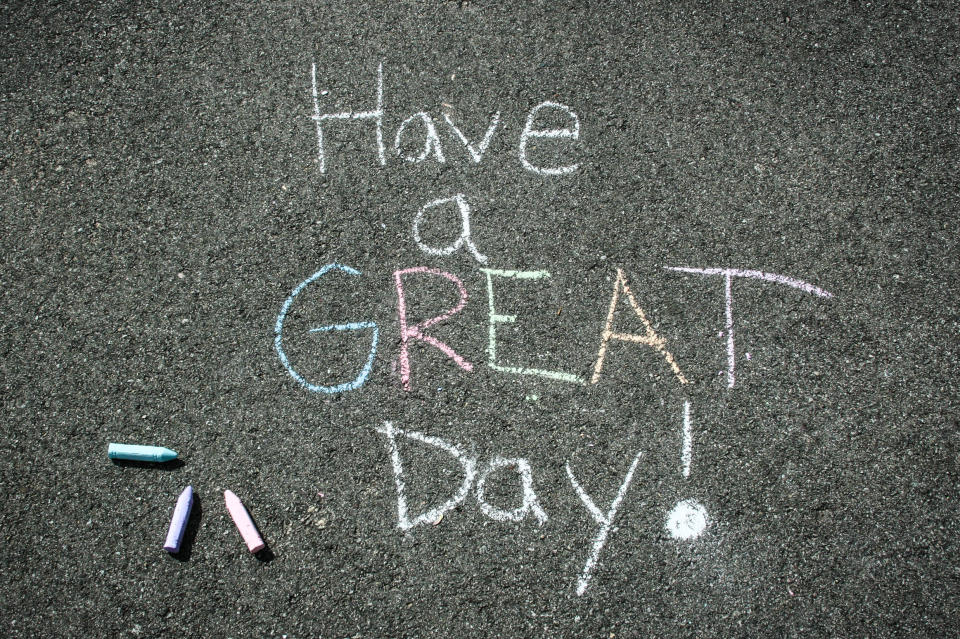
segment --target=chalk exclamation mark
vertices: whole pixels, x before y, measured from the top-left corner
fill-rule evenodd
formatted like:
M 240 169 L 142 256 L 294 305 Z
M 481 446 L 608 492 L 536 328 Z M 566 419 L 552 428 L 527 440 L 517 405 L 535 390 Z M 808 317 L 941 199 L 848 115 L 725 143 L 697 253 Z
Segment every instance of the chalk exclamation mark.
M 681 540 L 692 540 L 699 536 L 707 526 L 709 521 L 706 510 L 698 501 L 687 499 L 677 503 L 667 516 L 666 527 L 673 538 Z M 683 429 L 683 441 L 681 451 L 682 473 L 685 478 L 689 477 L 692 460 L 692 429 L 690 419 L 690 402 L 685 399 L 684 404 Z
M 688 400 L 684 400 L 683 441 L 681 453 L 681 459 L 683 466 L 683 476 L 688 479 L 690 472 L 690 468 L 692 460 L 692 430 L 690 422 L 690 405 Z

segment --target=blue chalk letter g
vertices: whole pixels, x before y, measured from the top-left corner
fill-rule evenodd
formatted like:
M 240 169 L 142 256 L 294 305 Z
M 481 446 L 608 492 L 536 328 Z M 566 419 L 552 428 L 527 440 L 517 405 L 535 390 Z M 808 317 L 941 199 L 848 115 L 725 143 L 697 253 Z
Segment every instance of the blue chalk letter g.
M 283 349 L 282 342 L 283 322 L 295 298 L 305 288 L 331 270 L 336 269 L 351 275 L 362 275 L 359 271 L 348 266 L 332 263 L 326 265 L 297 286 L 285 302 L 277 319 L 275 327 L 275 347 L 282 363 L 291 376 L 309 391 L 331 394 L 355 390 L 364 384 L 371 370 L 376 354 L 379 332 L 376 323 L 367 321 L 333 325 L 310 329 L 310 333 L 372 329 L 372 339 L 371 348 L 365 364 L 355 379 L 351 381 L 332 386 L 312 384 L 299 374 L 290 363 Z

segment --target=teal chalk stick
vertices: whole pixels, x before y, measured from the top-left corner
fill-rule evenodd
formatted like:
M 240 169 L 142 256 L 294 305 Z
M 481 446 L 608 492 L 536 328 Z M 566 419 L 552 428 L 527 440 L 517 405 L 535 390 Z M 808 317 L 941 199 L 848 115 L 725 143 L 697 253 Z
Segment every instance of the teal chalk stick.
M 170 461 L 177 458 L 178 454 L 174 451 L 168 448 L 155 446 L 110 443 L 108 447 L 108 457 L 112 459 L 156 462 L 160 463 Z

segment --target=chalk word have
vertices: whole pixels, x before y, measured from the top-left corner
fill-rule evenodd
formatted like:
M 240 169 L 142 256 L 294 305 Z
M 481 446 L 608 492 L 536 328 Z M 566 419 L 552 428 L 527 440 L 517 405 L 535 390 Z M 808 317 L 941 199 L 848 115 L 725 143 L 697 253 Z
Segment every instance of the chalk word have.
M 419 525 L 436 523 L 444 514 L 462 504 L 475 486 L 475 498 L 482 513 L 489 518 L 502 522 L 520 522 L 531 514 L 541 526 L 549 519 L 539 502 L 534 489 L 532 466 L 527 459 L 494 457 L 478 473 L 478 459 L 464 452 L 463 448 L 439 438 L 416 431 L 401 429 L 387 421 L 378 429 L 387 439 L 397 497 L 398 529 L 407 531 Z M 401 438 L 424 445 L 446 453 L 459 464 L 463 474 L 463 480 L 448 500 L 416 515 L 411 514 L 406 496 L 407 489 L 400 443 Z M 601 552 L 613 527 L 613 522 L 631 482 L 641 457 L 639 451 L 634 457 L 616 495 L 604 513 L 578 482 L 569 463 L 566 464 L 566 472 L 571 485 L 598 528 L 594 536 L 590 554 L 578 579 L 576 591 L 578 595 L 583 595 L 589 585 Z M 512 470 L 519 476 L 521 492 L 520 504 L 512 509 L 505 509 L 489 503 L 485 496 L 485 487 L 491 475 L 501 469 Z
M 529 111 L 525 125 L 519 137 L 518 152 L 519 161 L 525 170 L 541 175 L 556 176 L 569 174 L 578 170 L 579 164 L 548 166 L 537 164 L 529 157 L 528 146 L 531 140 L 544 139 L 579 141 L 580 135 L 580 120 L 576 113 L 568 106 L 552 101 L 543 101 Z M 378 66 L 375 109 L 365 111 L 347 111 L 328 113 L 321 113 L 320 97 L 327 95 L 328 91 L 318 91 L 315 62 L 311 67 L 311 80 L 313 103 L 312 119 L 316 125 L 317 145 L 317 160 L 321 174 L 326 172 L 325 126 L 331 121 L 372 121 L 375 125 L 376 147 L 379 164 L 383 166 L 387 165 L 387 149 L 384 139 L 384 126 L 383 63 Z M 419 163 L 429 158 L 441 164 L 447 161 L 434 118 L 426 112 L 418 112 L 406 118 L 397 128 L 393 141 L 393 149 L 396 155 L 411 163 Z M 492 117 L 485 134 L 479 142 L 471 142 L 448 113 L 443 113 L 443 119 L 450 131 L 451 135 L 463 145 L 474 163 L 480 164 L 499 125 L 501 113 L 497 111 Z M 413 136 L 417 128 L 422 136 L 422 147 L 418 155 L 410 155 L 404 151 L 404 136 Z M 564 118 L 570 124 L 560 128 L 542 128 L 537 125 L 538 118 L 548 118 L 552 112 Z

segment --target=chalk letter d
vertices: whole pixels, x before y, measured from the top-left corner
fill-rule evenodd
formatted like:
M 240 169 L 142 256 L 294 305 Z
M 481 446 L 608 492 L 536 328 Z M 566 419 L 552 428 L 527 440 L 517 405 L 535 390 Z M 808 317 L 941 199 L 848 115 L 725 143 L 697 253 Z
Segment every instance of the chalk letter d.
M 476 460 L 466 455 L 458 448 L 440 438 L 431 436 L 415 431 L 407 431 L 396 428 L 387 420 L 377 431 L 387 436 L 397 494 L 397 504 L 398 526 L 401 530 L 406 531 L 420 524 L 436 522 L 443 514 L 459 505 L 465 498 L 473 485 L 476 475 Z M 402 435 L 408 439 L 432 446 L 449 454 L 461 464 L 465 476 L 460 487 L 454 495 L 444 503 L 412 518 L 409 516 L 406 495 L 406 489 L 400 452 L 396 435 Z

